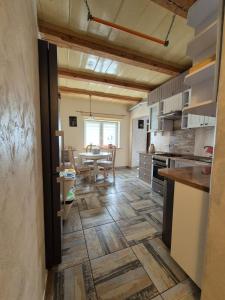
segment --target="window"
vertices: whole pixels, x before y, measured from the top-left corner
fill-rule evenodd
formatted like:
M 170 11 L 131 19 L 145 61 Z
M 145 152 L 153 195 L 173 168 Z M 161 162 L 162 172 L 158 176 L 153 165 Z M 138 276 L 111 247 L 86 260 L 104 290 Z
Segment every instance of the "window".
M 117 146 L 118 148 L 119 146 L 119 140 L 120 122 L 116 121 L 91 120 L 85 120 L 84 123 L 84 129 L 85 127 L 84 134 L 84 140 L 85 146 L 89 145 L 90 144 L 101 146 L 107 146 L 108 144 L 112 144 Z

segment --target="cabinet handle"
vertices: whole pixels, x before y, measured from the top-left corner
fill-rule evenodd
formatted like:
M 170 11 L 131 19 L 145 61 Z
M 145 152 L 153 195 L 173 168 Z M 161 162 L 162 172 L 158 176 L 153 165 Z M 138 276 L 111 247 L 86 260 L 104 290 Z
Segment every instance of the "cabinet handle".
M 205 124 L 200 124 L 200 126 L 203 126 Z
M 208 125 L 208 123 L 206 123 L 203 125 Z

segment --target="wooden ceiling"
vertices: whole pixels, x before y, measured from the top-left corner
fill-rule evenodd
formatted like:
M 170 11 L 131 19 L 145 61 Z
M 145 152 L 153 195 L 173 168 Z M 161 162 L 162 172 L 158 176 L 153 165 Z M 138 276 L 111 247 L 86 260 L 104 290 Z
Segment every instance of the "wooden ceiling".
M 169 39 L 170 43 L 168 47 L 163 46 L 102 25 L 87 21 L 87 10 L 83 0 L 38 0 L 38 8 L 39 26 L 43 38 L 58 44 L 58 63 L 61 70 L 59 77 L 59 85 L 66 87 L 84 90 L 88 90 L 111 94 L 116 94 L 131 97 L 143 98 L 147 96 L 146 88 L 150 90 L 189 67 L 191 62 L 186 55 L 186 48 L 188 43 L 193 37 L 193 30 L 187 26 L 185 18 L 188 8 L 195 1 L 191 0 L 119 0 L 87 0 L 93 15 L 149 35 L 164 39 L 170 25 L 174 12 L 177 14 Z

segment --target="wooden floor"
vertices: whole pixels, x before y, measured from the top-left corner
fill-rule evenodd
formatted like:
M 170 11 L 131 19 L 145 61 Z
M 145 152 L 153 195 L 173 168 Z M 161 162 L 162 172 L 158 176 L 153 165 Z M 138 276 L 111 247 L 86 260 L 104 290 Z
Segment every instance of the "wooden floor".
M 65 223 L 63 229 L 63 262 L 53 273 L 53 285 L 52 292 L 48 299 L 66 300 L 95 299 L 120 299 L 145 300 L 149 299 L 160 300 L 185 300 L 200 299 L 199 290 L 173 260 L 161 240 L 162 220 L 162 199 L 159 195 L 152 192 L 149 186 L 137 178 L 136 170 L 125 169 L 117 171 L 115 185 L 101 183 L 94 185 L 84 184 L 80 185 L 77 191 L 77 199 L 68 219 Z

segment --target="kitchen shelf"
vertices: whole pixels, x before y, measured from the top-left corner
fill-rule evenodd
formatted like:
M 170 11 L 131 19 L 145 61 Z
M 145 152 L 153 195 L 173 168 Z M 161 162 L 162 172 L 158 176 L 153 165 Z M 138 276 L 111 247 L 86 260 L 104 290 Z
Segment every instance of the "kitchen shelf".
M 216 114 L 216 101 L 208 100 L 209 101 L 205 101 L 192 105 L 188 106 L 183 109 L 183 113 L 189 113 L 197 115 L 211 116 L 215 116 Z
M 185 76 L 185 80 L 184 81 L 186 85 L 188 85 L 192 86 L 197 84 L 203 81 L 205 81 L 211 78 L 213 79 L 213 78 L 215 74 L 215 69 L 216 63 L 217 62 L 213 61 L 209 63 L 208 64 Z
M 187 50 L 187 55 L 191 57 L 194 57 L 198 55 L 203 51 L 215 45 L 216 46 L 218 22 L 217 23 L 217 20 L 213 22 L 207 27 L 197 35 L 195 37 L 188 45 Z
M 217 10 L 218 12 L 219 0 L 199 0 L 193 4 L 190 8 L 188 12 L 187 23 L 190 26 L 196 28 L 213 14 L 216 14 Z

